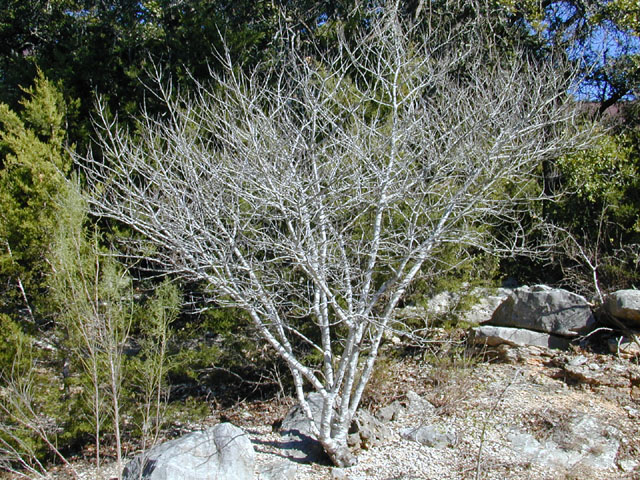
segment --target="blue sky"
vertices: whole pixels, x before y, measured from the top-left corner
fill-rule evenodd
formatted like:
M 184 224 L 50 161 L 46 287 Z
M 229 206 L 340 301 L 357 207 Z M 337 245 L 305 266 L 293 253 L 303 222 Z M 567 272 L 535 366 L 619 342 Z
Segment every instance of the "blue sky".
M 596 73 L 611 73 L 615 71 L 611 68 L 615 65 L 617 70 L 621 71 L 622 63 L 631 57 L 640 55 L 640 39 L 630 32 L 621 29 L 610 21 L 604 21 L 593 27 L 589 35 L 583 42 L 575 43 L 569 52 L 571 59 L 581 61 L 584 69 Z M 581 82 L 576 85 L 572 92 L 578 99 L 585 100 L 598 101 L 608 97 L 612 92 L 612 87 L 604 79 L 604 75 L 593 75 L 591 79 L 583 77 Z M 547 25 L 551 24 L 554 16 L 565 21 L 570 20 L 576 13 L 575 8 L 568 2 L 556 2 L 547 8 Z M 568 39 L 575 34 L 576 23 L 573 28 L 569 28 L 563 35 Z M 624 99 L 632 99 L 631 95 L 627 95 Z M 583 26 L 586 20 L 582 19 Z

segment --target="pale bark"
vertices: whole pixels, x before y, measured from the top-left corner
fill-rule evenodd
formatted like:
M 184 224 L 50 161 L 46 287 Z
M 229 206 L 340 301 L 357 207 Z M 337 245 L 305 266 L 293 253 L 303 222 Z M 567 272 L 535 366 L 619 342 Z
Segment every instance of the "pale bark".
M 140 136 L 133 138 L 100 109 L 102 158 L 79 158 L 88 176 L 93 213 L 123 222 L 143 234 L 156 248 L 150 259 L 163 271 L 207 284 L 212 301 L 245 308 L 258 331 L 290 367 L 301 406 L 311 416 L 303 388 L 308 385 L 324 397 L 323 419 L 313 428 L 336 464 L 351 464 L 345 437 L 374 367 L 385 330 L 405 292 L 427 262 L 437 262 L 438 247 L 453 243 L 495 251 L 521 248 L 520 235 L 502 244 L 486 236 L 487 225 L 516 223 L 535 193 L 536 171 L 541 161 L 588 144 L 589 134 L 577 127 L 575 106 L 565 93 L 571 78 L 559 63 L 531 62 L 516 53 L 507 60 L 496 55 L 490 37 L 477 37 L 477 44 L 459 46 L 460 34 L 476 28 L 474 23 L 443 31 L 435 27 L 428 32 L 400 21 L 391 7 L 372 20 L 369 31 L 355 44 L 343 41 L 328 54 L 291 48 L 282 53 L 282 64 L 243 76 L 227 56 L 227 74 L 214 76 L 212 89 L 200 84 L 192 96 L 182 97 L 159 79 L 170 115 L 159 119 L 146 115 L 139 126 Z M 312 349 L 321 352 L 321 368 L 303 364 L 301 351 Z M 299 326 L 306 321 L 318 329 L 315 337 L 304 336 Z

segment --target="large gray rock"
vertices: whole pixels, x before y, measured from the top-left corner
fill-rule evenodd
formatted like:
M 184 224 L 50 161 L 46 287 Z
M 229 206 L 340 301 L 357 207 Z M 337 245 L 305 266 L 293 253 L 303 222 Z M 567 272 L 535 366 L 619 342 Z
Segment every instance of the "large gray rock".
M 406 397 L 407 411 L 409 415 L 414 415 L 419 414 L 425 417 L 430 417 L 436 415 L 436 409 L 432 403 L 415 392 L 411 390 L 407 392 Z
M 424 307 L 409 306 L 396 310 L 395 314 L 397 319 L 402 322 L 411 321 L 427 321 L 431 318 L 454 313 L 466 322 L 473 324 L 479 324 L 489 320 L 499 305 L 506 299 L 513 289 L 503 288 L 492 289 L 479 287 L 468 290 L 469 285 L 463 285 L 461 290 L 457 292 L 443 291 L 427 299 Z M 461 308 L 461 300 L 467 305 L 472 298 L 476 300 L 467 308 Z
M 128 480 L 252 480 L 254 475 L 255 453 L 250 440 L 244 431 L 229 423 L 221 423 L 204 431 L 191 433 L 180 438 L 163 443 L 136 457 L 124 468 L 122 479 Z
M 471 339 L 473 343 L 481 345 L 494 346 L 505 344 L 513 346 L 525 346 L 530 345 L 558 349 L 568 349 L 570 342 L 566 338 L 546 333 L 523 329 L 488 325 L 472 328 L 472 334 Z
M 587 333 L 594 327 L 595 319 L 589 304 L 584 297 L 561 289 L 556 289 L 541 285 L 531 287 L 522 287 L 515 290 L 510 295 L 496 310 L 488 323 L 497 326 L 520 328 L 569 337 L 573 337 Z
M 631 362 L 614 362 L 598 363 L 590 361 L 578 362 L 575 359 L 562 366 L 565 377 L 581 383 L 597 386 L 607 386 L 621 389 L 632 388 L 639 373 L 639 368 Z
M 603 306 L 604 312 L 623 321 L 633 327 L 640 327 L 640 290 L 620 290 L 608 295 Z
M 281 446 L 284 455 L 290 458 L 301 462 L 310 463 L 328 463 L 329 459 L 322 446 L 312 433 L 311 422 L 299 405 L 296 405 L 289 410 L 282 422 L 280 430 L 283 440 Z M 319 426 L 321 418 L 323 405 L 323 399 L 321 393 L 313 392 L 306 397 L 315 423 Z
M 405 409 L 401 403 L 397 400 L 388 405 L 379 409 L 376 413 L 376 416 L 381 422 L 386 423 L 398 420 L 398 419 Z

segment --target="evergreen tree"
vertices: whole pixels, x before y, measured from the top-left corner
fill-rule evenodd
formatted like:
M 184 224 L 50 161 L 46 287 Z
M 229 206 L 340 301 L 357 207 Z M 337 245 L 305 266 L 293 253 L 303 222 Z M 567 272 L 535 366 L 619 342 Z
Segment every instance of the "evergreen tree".
M 22 109 L 16 112 L 4 104 L 0 105 L 0 278 L 5 286 L 2 290 L 4 310 L 8 313 L 24 308 L 32 321 L 39 316 L 34 310 L 34 302 L 42 292 L 46 273 L 50 270 L 45 259 L 51 237 L 57 226 L 57 207 L 54 199 L 65 186 L 65 178 L 71 167 L 71 159 L 65 147 L 65 103 L 58 87 L 39 72 L 32 87 L 25 89 L 25 97 L 20 103 Z

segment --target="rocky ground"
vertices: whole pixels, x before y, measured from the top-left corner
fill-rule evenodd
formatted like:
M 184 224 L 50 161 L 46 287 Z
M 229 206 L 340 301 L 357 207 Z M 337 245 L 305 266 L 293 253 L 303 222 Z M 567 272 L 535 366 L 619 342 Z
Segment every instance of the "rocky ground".
M 640 368 L 635 360 L 575 349 L 569 352 L 555 351 L 540 347 L 504 347 L 456 360 L 446 357 L 429 362 L 413 357 L 383 364 L 370 389 L 366 406 L 375 415 L 385 419 L 381 441 L 373 441 L 359 452 L 359 465 L 345 470 L 319 464 L 309 465 L 290 462 L 281 447 L 282 440 L 275 427 L 292 403 L 291 399 L 239 404 L 212 416 L 207 423 L 230 421 L 250 434 L 257 456 L 257 479 L 350 479 L 410 480 L 416 479 L 640 479 Z M 95 478 L 94 472 L 86 465 L 76 463 L 82 478 Z M 102 478 L 113 478 L 114 468 L 103 471 Z M 187 432 L 200 426 L 183 426 Z
M 636 365 L 604 355 L 578 353 L 566 354 L 532 347 L 511 351 L 509 363 L 480 363 L 471 367 L 432 367 L 418 362 L 397 364 L 389 376 L 398 380 L 392 395 L 404 404 L 396 420 L 387 423 L 389 433 L 381 444 L 361 452 L 358 466 L 338 471 L 326 466 L 299 466 L 293 478 L 306 479 L 338 478 L 353 479 L 459 479 L 472 478 L 495 479 L 559 479 L 640 478 L 640 370 Z M 252 432 L 262 457 L 279 455 L 276 450 L 259 447 L 266 432 L 256 427 Z M 574 373 L 576 366 L 584 366 L 589 372 Z

